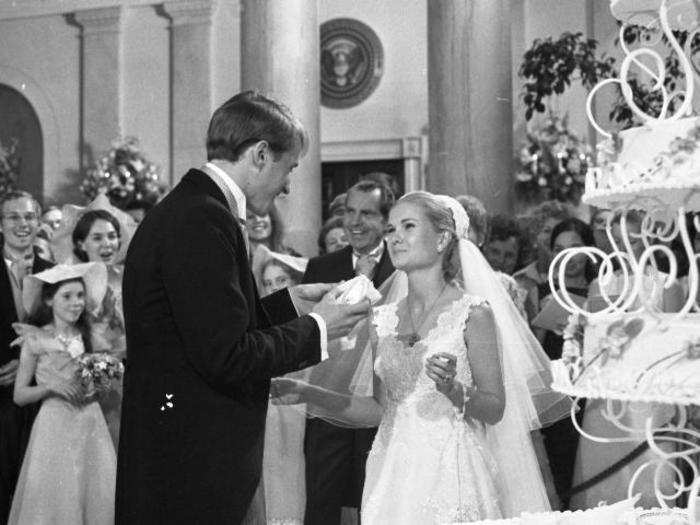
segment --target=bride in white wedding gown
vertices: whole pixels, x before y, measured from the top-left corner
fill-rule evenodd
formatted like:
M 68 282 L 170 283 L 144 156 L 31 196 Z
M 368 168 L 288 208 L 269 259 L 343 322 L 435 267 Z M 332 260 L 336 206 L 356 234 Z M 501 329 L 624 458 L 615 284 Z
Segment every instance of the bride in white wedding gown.
M 313 385 L 294 379 L 274 380 L 272 390 L 280 403 L 307 401 L 317 414 L 335 422 L 359 426 L 380 425 L 368 459 L 361 512 L 362 524 L 420 524 L 466 522 L 548 510 L 549 504 L 528 432 L 538 426 L 538 415 L 531 393 L 544 394 L 549 362 L 523 323 L 509 297 L 474 245 L 465 239 L 469 223 L 463 208 L 453 199 L 416 191 L 403 197 L 390 212 L 387 245 L 394 265 L 398 270 L 386 303 L 374 309 L 370 339 L 372 374 L 371 385 L 355 370 L 351 387 L 345 392 L 317 378 Z M 349 360 L 323 364 L 337 380 L 338 372 Z M 566 405 L 560 405 L 557 416 L 565 414 Z

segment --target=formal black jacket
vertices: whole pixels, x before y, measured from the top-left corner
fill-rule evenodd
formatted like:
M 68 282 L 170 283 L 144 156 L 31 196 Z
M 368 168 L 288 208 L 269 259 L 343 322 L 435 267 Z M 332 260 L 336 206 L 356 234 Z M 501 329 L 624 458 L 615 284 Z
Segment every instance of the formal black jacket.
M 323 282 L 328 283 L 337 282 L 341 280 L 347 280 L 355 277 L 355 272 L 352 261 L 352 246 L 348 246 L 338 251 L 313 258 L 309 260 L 303 279 L 303 283 L 308 283 Z M 376 267 L 372 281 L 375 287 L 378 287 L 393 273 L 394 269 L 385 244 L 382 255 Z
M 123 288 L 128 359 L 125 376 L 117 477 L 116 522 L 120 524 L 234 524 L 242 521 L 260 478 L 270 377 L 316 364 L 321 357 L 318 324 L 308 315 L 272 327 L 266 306 L 274 307 L 273 320 L 296 317 L 288 292 L 282 291 L 261 303 L 250 271 L 241 230 L 218 186 L 202 171 L 190 170 L 172 192 L 145 217 L 131 242 L 126 259 Z
M 17 335 L 12 327 L 13 323 L 17 322 L 17 316 L 8 268 L 3 258 L 1 262 L 0 273 L 0 367 L 11 360 L 19 358 L 19 347 L 10 348 L 10 342 L 17 338 Z M 38 273 L 52 267 L 53 263 L 40 258 L 35 250 L 34 262 L 32 269 L 32 273 Z

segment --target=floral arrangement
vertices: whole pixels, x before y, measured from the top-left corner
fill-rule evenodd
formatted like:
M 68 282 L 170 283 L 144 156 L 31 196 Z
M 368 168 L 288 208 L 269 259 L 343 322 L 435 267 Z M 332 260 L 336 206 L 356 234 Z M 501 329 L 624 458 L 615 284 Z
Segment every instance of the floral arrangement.
M 566 116 L 562 118 L 550 113 L 545 119 L 542 125 L 527 134 L 527 141 L 520 150 L 517 169 L 515 175 L 516 193 L 526 201 L 536 201 L 554 199 L 564 202 L 578 203 L 584 187 L 587 169 L 591 163 L 592 150 L 590 146 L 569 130 Z
M 91 167 L 86 170 L 85 176 L 81 184 L 81 191 L 91 201 L 100 193 L 106 193 L 113 205 L 123 209 L 133 202 L 146 202 L 154 205 L 165 193 L 166 187 L 160 180 L 160 168 L 148 160 L 140 148 L 138 139 L 134 137 L 127 137 L 113 142 L 110 150 Z
M 18 139 L 11 139 L 8 144 L 3 144 L 0 140 L 0 196 L 14 189 L 18 180 L 21 161 L 18 152 Z
M 124 366 L 120 360 L 109 354 L 102 352 L 84 353 L 77 358 L 79 368 L 77 373 L 80 381 L 83 386 L 90 395 L 94 393 L 104 392 L 112 389 L 112 381 L 122 379 L 124 371 Z

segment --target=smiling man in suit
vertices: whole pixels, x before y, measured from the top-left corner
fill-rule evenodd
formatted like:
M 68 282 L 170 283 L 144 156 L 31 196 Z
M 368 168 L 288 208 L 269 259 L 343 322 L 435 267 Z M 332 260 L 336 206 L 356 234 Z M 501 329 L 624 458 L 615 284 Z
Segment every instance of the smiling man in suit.
M 243 225 L 247 207 L 260 216 L 266 214 L 276 196 L 289 190 L 290 176 L 308 142 L 303 127 L 285 106 L 261 95 L 249 91 L 232 97 L 213 113 L 206 138 L 208 161 L 201 169 L 194 169 L 145 217 L 129 246 L 124 273 L 123 292 L 128 353 L 118 457 L 116 513 L 117 524 L 236 524 L 251 518 L 249 508 L 260 479 L 266 414 L 271 377 L 317 364 L 328 339 L 342 336 L 369 312 L 368 300 L 355 305 L 337 305 L 328 297 L 316 305 L 309 315 L 296 316 L 295 306 L 301 308 L 303 301 L 319 300 L 332 286 L 303 285 L 274 293 L 261 303 L 250 271 Z
M 9 514 L 14 490 L 37 405 L 19 407 L 13 401 L 13 388 L 18 365 L 19 349 L 9 345 L 17 336 L 11 323 L 24 320 L 26 315 L 22 303 L 23 276 L 49 269 L 53 264 L 40 258 L 33 244 L 39 230 L 41 214 L 40 206 L 31 194 L 23 191 L 12 191 L 5 194 L 0 201 L 0 227 L 3 258 L 4 263 L 0 269 L 0 523 L 6 523 Z
M 305 525 L 339 525 L 341 518 L 341 506 L 360 507 L 364 478 L 366 459 L 377 429 L 351 429 L 339 427 L 320 419 L 308 419 L 306 428 L 305 443 L 307 496 L 305 518 Z M 394 271 L 383 237 L 389 211 L 394 202 L 393 191 L 385 184 L 376 180 L 365 180 L 359 182 L 349 189 L 346 196 L 343 223 L 350 245 L 340 250 L 310 260 L 303 279 L 304 283 L 327 283 L 350 279 L 359 274 L 367 275 L 377 289 Z

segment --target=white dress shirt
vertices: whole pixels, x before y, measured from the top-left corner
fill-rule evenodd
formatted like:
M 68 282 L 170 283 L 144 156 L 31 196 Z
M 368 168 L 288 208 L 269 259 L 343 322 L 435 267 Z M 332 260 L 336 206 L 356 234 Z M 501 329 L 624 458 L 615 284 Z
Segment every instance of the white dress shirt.
M 223 170 L 211 162 L 205 164 L 205 171 L 220 188 L 223 184 L 233 197 L 236 208 L 237 218 L 241 221 L 246 222 L 246 217 L 247 201 L 244 193 L 231 177 Z M 318 314 L 312 312 L 308 314 L 315 320 L 319 328 L 321 347 L 321 360 L 325 360 L 329 357 L 327 348 L 328 346 L 327 327 L 324 319 Z M 225 190 L 223 195 L 227 196 Z

